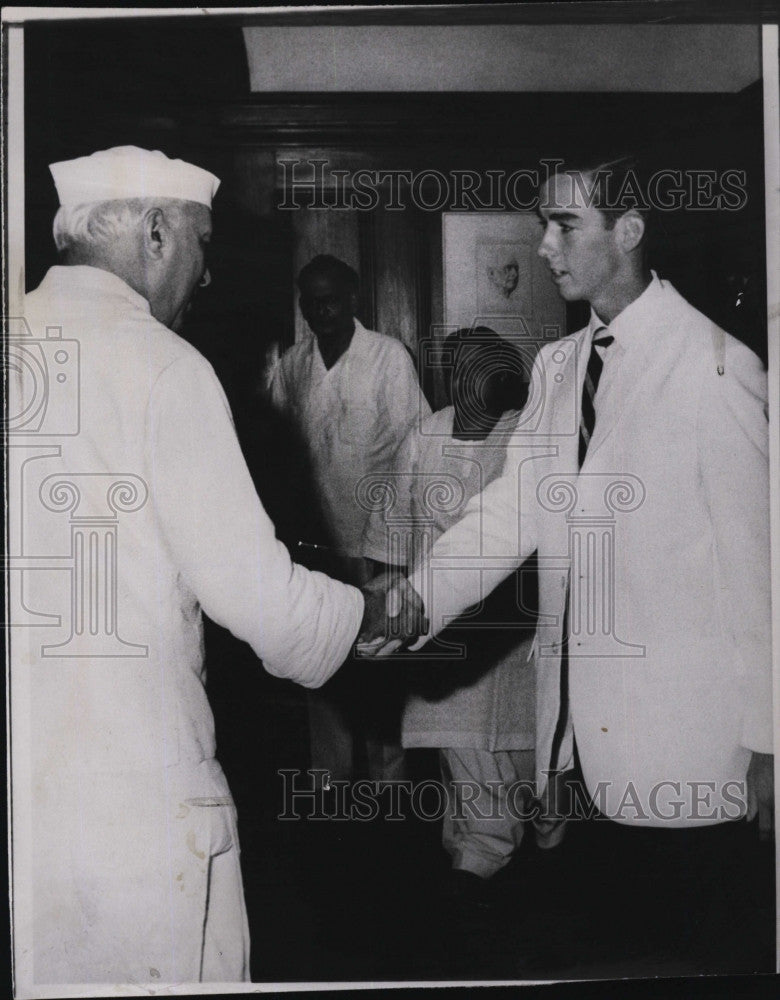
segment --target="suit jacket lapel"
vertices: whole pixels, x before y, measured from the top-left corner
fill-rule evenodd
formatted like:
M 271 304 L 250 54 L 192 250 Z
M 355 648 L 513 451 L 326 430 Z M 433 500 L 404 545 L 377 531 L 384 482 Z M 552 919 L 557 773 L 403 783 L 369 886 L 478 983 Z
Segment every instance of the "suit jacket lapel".
M 668 320 L 681 298 L 670 286 L 661 284 L 653 272 L 653 282 L 642 296 L 627 307 L 611 324 L 610 329 L 615 335 L 615 342 L 608 348 L 601 380 L 595 401 L 596 421 L 586 458 L 586 463 L 597 453 L 619 426 L 624 412 L 635 399 L 636 386 L 645 383 L 647 370 L 668 348 L 670 331 Z
M 615 343 L 608 350 L 617 352 L 610 359 L 610 368 L 605 367 L 594 404 L 596 416 L 594 430 L 588 446 L 585 463 L 589 463 L 613 433 L 618 426 L 623 412 L 631 395 L 631 387 L 635 382 L 628 368 L 626 352 Z
M 582 393 L 590 341 L 588 328 L 584 328 L 569 337 L 563 338 L 560 345 L 571 345 L 564 363 L 549 374 L 547 390 L 550 410 L 547 428 L 559 449 L 559 471 L 563 473 L 576 472 L 578 467 L 579 427 Z M 561 382 L 552 381 L 560 376 Z

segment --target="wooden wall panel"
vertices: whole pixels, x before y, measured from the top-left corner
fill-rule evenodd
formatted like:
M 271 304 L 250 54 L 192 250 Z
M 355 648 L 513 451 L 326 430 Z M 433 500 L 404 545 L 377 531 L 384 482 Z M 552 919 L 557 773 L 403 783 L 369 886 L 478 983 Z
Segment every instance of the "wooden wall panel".
M 376 322 L 378 331 L 398 338 L 415 354 L 419 338 L 427 332 L 418 328 L 418 298 L 427 292 L 421 287 L 416 230 L 412 212 L 377 210 L 374 219 L 374 230 Z
M 255 217 L 266 218 L 274 217 L 275 211 L 275 193 L 276 157 L 274 151 L 260 148 L 240 147 L 234 151 L 231 189 L 236 202 L 242 208 Z

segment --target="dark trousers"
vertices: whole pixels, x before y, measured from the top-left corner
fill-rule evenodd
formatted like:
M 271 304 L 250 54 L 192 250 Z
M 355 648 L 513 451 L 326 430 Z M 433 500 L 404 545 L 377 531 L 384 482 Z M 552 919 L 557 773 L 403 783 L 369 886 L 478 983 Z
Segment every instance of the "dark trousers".
M 598 814 L 591 818 L 570 821 L 556 873 L 558 901 L 577 910 L 581 932 L 578 948 L 586 958 L 589 950 L 600 955 L 677 955 L 693 963 L 700 972 L 773 971 L 775 920 L 774 875 L 774 844 L 759 842 L 756 824 L 736 821 L 701 827 L 672 828 L 631 826 L 617 823 Z
M 402 780 L 405 776 L 405 756 L 400 740 L 401 717 L 405 695 L 405 688 L 396 663 L 382 664 L 350 657 L 334 676 L 320 688 L 307 692 L 312 768 L 328 771 L 331 778 L 338 780 L 353 780 L 364 776 L 376 781 Z

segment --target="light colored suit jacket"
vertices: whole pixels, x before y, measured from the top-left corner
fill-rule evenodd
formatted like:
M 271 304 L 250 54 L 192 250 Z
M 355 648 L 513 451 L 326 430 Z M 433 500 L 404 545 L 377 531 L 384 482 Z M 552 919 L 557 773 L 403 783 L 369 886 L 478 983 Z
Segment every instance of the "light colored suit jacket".
M 428 562 L 410 579 L 425 599 L 434 632 L 482 597 L 533 551 L 539 552 L 540 622 L 537 633 L 537 770 L 543 787 L 561 704 L 561 647 L 565 602 L 569 593 L 569 718 L 556 764 L 565 769 L 573 759 L 572 723 L 586 784 L 599 809 L 619 821 L 652 825 L 691 825 L 736 818 L 744 813 L 744 780 L 751 751 L 772 752 L 768 481 L 766 376 L 758 357 L 688 304 L 669 283 L 655 277 L 647 289 L 609 325 L 615 342 L 608 348 L 596 401 L 596 426 L 582 469 L 578 471 L 578 430 L 582 388 L 594 325 L 540 349 L 532 380 L 532 393 L 513 440 L 504 473 L 436 544 Z M 473 551 L 474 534 L 481 535 L 481 557 L 461 559 L 458 552 Z

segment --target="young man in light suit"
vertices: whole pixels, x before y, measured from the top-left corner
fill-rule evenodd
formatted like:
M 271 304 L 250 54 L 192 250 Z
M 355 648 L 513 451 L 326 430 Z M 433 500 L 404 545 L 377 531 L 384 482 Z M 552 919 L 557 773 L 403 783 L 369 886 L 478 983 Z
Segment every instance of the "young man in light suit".
M 668 911 L 688 912 L 690 899 L 709 895 L 717 876 L 723 894 L 708 907 L 721 915 L 714 934 L 725 930 L 740 880 L 739 861 L 746 852 L 743 817 L 758 817 L 762 837 L 770 836 L 773 802 L 768 481 L 767 387 L 764 367 L 750 349 L 715 326 L 646 266 L 644 212 L 613 201 L 631 163 L 618 161 L 590 169 L 556 173 L 542 186 L 539 213 L 544 233 L 539 249 L 564 300 L 590 303 L 590 323 L 574 335 L 544 346 L 537 357 L 525 424 L 522 417 L 502 476 L 491 484 L 460 521 L 438 540 L 426 565 L 395 587 L 392 597 L 402 608 L 400 638 L 411 634 L 424 606 L 434 636 L 455 615 L 477 602 L 534 551 L 539 555 L 540 621 L 537 636 L 537 750 L 539 793 L 548 787 L 547 776 L 580 765 L 585 787 L 600 815 L 617 822 L 600 824 L 629 863 L 621 871 L 623 901 L 619 921 L 664 887 L 673 893 L 647 923 L 671 928 Z M 639 869 L 647 876 L 647 897 L 626 882 Z M 481 558 L 457 558 L 473 549 L 473 536 L 481 536 Z M 691 920 L 673 925 L 690 940 Z

